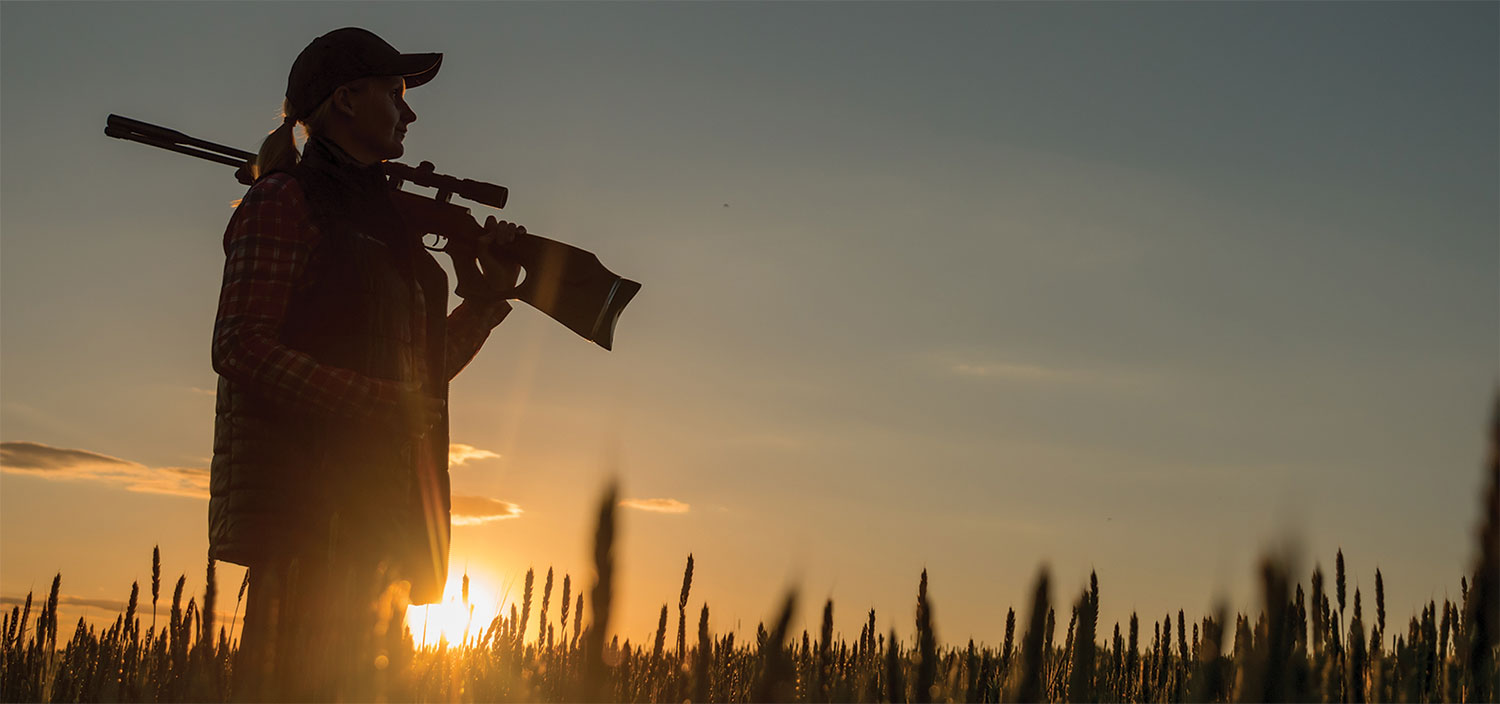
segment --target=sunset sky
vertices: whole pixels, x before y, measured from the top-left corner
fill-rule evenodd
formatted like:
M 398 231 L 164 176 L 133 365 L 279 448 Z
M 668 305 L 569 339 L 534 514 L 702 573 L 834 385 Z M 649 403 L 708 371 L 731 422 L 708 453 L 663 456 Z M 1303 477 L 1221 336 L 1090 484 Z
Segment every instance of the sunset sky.
M 214 383 L 208 348 L 222 275 L 222 231 L 243 192 L 229 168 L 102 135 L 111 112 L 249 150 L 277 125 L 290 62 L 313 37 L 341 26 L 365 26 L 405 52 L 444 52 L 440 75 L 406 95 L 416 113 L 402 161 L 511 188 L 505 218 L 597 253 L 610 268 L 643 284 L 607 352 L 521 305 L 452 386 L 455 504 L 471 524 L 453 529 L 452 576 L 467 569 L 488 601 L 516 601 L 527 566 L 589 584 L 593 511 L 610 475 L 621 481 L 617 631 L 639 643 L 677 596 L 686 555 L 696 556 L 689 625 L 707 599 L 713 630 L 752 634 L 790 586 L 801 592 L 800 626 L 815 630 L 824 598 L 835 600 L 837 630 L 856 638 L 867 611 L 910 638 L 919 572 L 927 568 L 940 639 L 1000 643 L 1008 606 L 1023 612 L 1037 567 L 1049 564 L 1061 618 L 1093 568 L 1101 580 L 1101 632 L 1137 611 L 1146 623 L 1182 608 L 1195 620 L 1219 598 L 1252 609 L 1257 558 L 1272 545 L 1296 542 L 1304 584 L 1316 559 L 1329 575 L 1340 547 L 1368 609 L 1378 566 L 1396 624 L 1432 599 L 1456 598 L 1474 546 L 1484 431 L 1500 375 L 1500 11 L 1496 3 L 379 3 L 7 3 L 0 4 L 0 596 L 10 601 L 62 574 L 63 618 L 114 618 L 134 579 L 149 584 L 152 545 L 162 546 L 165 601 L 179 573 L 202 595 Z M 230 612 L 243 569 L 221 564 L 220 610 Z

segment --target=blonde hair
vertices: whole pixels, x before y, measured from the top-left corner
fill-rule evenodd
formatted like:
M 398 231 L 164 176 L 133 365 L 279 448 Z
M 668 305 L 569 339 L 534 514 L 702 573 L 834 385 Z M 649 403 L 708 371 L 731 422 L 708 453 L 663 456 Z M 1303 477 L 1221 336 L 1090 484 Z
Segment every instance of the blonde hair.
M 287 120 L 287 116 L 295 114 L 293 105 L 285 98 L 282 103 L 282 124 L 264 139 L 258 151 L 252 173 L 256 181 L 273 171 L 289 169 L 300 161 L 300 153 L 296 145 L 294 129 L 298 123 L 304 128 L 304 142 L 312 137 L 326 134 L 332 114 L 332 94 L 319 105 L 319 106 L 303 119 Z M 345 84 L 354 93 L 363 93 L 373 82 L 373 78 L 362 78 Z

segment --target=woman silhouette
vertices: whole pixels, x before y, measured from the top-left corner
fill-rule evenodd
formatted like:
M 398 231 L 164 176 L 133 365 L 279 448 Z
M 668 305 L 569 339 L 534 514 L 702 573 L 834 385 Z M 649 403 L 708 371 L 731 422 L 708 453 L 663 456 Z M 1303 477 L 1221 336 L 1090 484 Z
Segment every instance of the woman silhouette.
M 346 27 L 318 37 L 301 52 L 290 70 L 282 125 L 265 139 L 256 158 L 255 181 L 229 221 L 224 238 L 226 262 L 211 352 L 218 385 L 209 513 L 210 557 L 248 566 L 249 593 L 242 644 L 234 678 L 236 699 L 369 700 L 391 696 L 402 654 L 410 652 L 402 624 L 406 605 L 439 602 L 446 582 L 450 523 L 447 396 L 449 381 L 475 356 L 491 330 L 507 316 L 519 269 L 481 252 L 480 262 L 488 287 L 448 312 L 448 278 L 392 204 L 382 162 L 402 156 L 407 129 L 416 119 L 404 91 L 430 81 L 441 65 L 442 54 L 402 54 L 370 31 Z M 482 244 L 506 242 L 525 229 L 489 218 Z M 308 137 L 299 155 L 292 132 L 301 123 Z

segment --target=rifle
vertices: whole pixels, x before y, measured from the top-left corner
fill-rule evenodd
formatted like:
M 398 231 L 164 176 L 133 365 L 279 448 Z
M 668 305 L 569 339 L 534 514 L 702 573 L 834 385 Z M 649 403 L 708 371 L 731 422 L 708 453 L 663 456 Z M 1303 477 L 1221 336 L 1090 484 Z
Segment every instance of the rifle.
M 614 274 L 591 252 L 528 232 L 506 245 L 493 245 L 492 254 L 520 265 L 526 274 L 513 295 L 581 336 L 610 351 L 615 327 L 621 313 L 642 285 Z M 428 250 L 450 255 L 457 277 L 456 292 L 462 297 L 482 290 L 485 284 L 476 262 L 483 228 L 470 214 L 469 208 L 449 202 L 453 195 L 498 209 L 504 207 L 508 199 L 507 187 L 437 173 L 432 163 L 423 161 L 416 168 L 390 160 L 383 163 L 394 204 L 407 224 L 419 231 Z M 247 186 L 253 185 L 252 168 L 257 154 L 198 139 L 171 129 L 112 114 L 107 119 L 105 134 L 236 167 L 236 180 Z M 405 182 L 438 190 L 433 198 L 400 190 Z M 439 243 L 430 246 L 424 241 L 427 235 L 437 236 Z

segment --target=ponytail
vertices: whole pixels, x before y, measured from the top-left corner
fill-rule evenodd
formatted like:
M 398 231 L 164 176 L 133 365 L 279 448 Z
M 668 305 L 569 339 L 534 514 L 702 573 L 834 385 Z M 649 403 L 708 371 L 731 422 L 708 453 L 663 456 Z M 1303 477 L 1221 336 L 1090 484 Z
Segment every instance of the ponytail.
M 297 149 L 293 132 L 296 121 L 291 118 L 293 111 L 290 101 L 283 100 L 283 122 L 264 139 L 259 149 L 252 174 L 257 181 L 264 176 L 274 171 L 288 169 L 296 165 L 301 158 Z
M 310 115 L 294 121 L 291 116 L 296 114 L 289 100 L 283 100 L 282 113 L 284 121 L 263 140 L 255 160 L 253 175 L 256 181 L 273 171 L 290 169 L 300 161 L 300 153 L 297 148 L 294 132 L 295 125 L 302 124 L 306 138 L 322 134 L 331 110 L 332 101 L 330 95 L 330 99 L 325 99 Z

